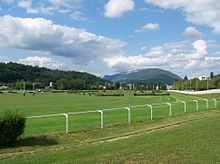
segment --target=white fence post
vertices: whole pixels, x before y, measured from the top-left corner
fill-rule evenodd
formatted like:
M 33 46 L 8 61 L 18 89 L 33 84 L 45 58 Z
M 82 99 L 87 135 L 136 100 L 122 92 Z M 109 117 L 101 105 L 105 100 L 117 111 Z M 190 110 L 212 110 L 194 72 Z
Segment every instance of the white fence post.
M 216 100 L 216 105 L 218 108 L 218 102 L 219 98 L 215 98 Z
M 184 104 L 184 111 L 186 114 L 187 111 L 186 106 L 186 102 L 184 101 L 179 101 Z
M 66 130 L 65 130 L 67 134 L 68 132 L 68 114 L 51 114 L 50 115 L 46 115 L 34 116 L 30 116 L 25 118 L 30 119 L 41 118 L 45 118 L 54 117 L 65 116 L 66 120 Z
M 130 124 L 131 120 L 131 115 L 130 108 L 128 107 L 126 107 L 124 108 L 128 110 L 128 124 Z
M 69 130 L 68 129 L 69 126 L 68 125 L 68 114 L 64 114 L 66 118 L 66 131 L 67 135 Z
M 167 104 L 169 107 L 169 116 L 172 116 L 172 107 L 171 103 L 167 103 Z
M 146 106 L 150 107 L 150 118 L 152 121 L 153 117 L 153 110 L 152 105 L 148 105 Z
M 200 111 L 199 110 L 198 100 L 193 100 L 196 104 L 196 111 Z
M 217 108 L 217 101 L 214 97 L 213 100 L 215 104 L 215 108 Z
M 100 124 L 101 128 L 102 130 L 104 126 L 104 124 L 103 111 L 99 110 L 97 111 L 100 112 L 101 116 L 101 121 L 100 119 L 101 123 L 100 122 L 101 126 Z
M 208 99 L 204 99 L 206 102 L 206 110 L 208 110 L 209 104 L 208 103 Z

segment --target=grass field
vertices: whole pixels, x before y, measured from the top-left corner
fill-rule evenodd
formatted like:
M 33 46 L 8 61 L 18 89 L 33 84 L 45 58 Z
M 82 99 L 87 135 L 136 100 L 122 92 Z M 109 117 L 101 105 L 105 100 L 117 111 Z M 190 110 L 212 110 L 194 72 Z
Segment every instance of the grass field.
M 173 93 L 169 96 L 133 96 L 133 92 L 122 92 L 126 95 L 122 97 L 105 97 L 63 93 L 56 94 L 48 93 L 38 94 L 34 97 L 29 94 L 24 98 L 20 93 L 14 94 L 7 94 L 5 93 L 0 95 L 0 111 L 2 112 L 7 109 L 17 110 L 18 108 L 26 116 L 83 111 L 130 106 L 145 104 L 156 104 L 164 102 L 176 102 L 182 100 L 187 101 L 187 112 L 185 115 L 182 102 L 173 104 L 172 117 L 169 117 L 169 110 L 168 105 L 156 106 L 153 107 L 153 113 L 154 119 L 150 121 L 150 111 L 147 107 L 141 108 L 136 108 L 131 110 L 131 124 L 128 126 L 127 119 L 128 115 L 126 110 L 118 111 L 109 111 L 104 113 L 104 129 L 100 130 L 100 114 L 97 113 L 93 114 L 69 116 L 69 123 L 70 133 L 65 135 L 65 117 L 55 118 L 27 119 L 26 129 L 24 139 L 14 146 L 7 148 L 0 148 L 0 163 L 101 163 L 220 163 L 220 158 L 218 155 L 220 152 L 219 144 L 220 128 L 219 124 L 220 118 L 220 101 L 218 101 L 218 108 L 214 109 L 214 101 L 209 100 L 209 110 L 206 110 L 204 100 L 199 101 L 199 111 L 196 111 L 195 102 L 190 102 L 189 100 L 208 98 L 219 98 L 220 94 L 211 95 L 191 96 Z
M 76 133 L 64 134 L 59 134 L 39 137 L 27 138 L 14 147 L 0 149 L 0 163 L 82 163 L 220 163 L 220 150 L 219 146 L 220 142 L 220 129 L 219 125 L 220 117 L 220 110 L 210 110 L 208 111 L 201 111 L 196 113 L 192 113 L 184 115 L 174 116 L 170 118 L 156 119 L 152 121 L 145 121 L 137 122 L 129 126 L 125 124 L 118 126 L 113 126 L 100 130 L 80 131 Z
M 0 112 L 9 109 L 22 111 L 25 116 L 29 116 L 51 114 L 73 112 L 85 111 L 92 110 L 99 110 L 113 108 L 139 105 L 146 104 L 156 104 L 164 102 L 176 102 L 182 100 L 186 101 L 196 99 L 201 99 L 201 97 L 207 98 L 207 96 L 188 96 L 180 94 L 173 93 L 169 96 L 133 96 L 134 92 L 124 91 L 125 96 L 121 97 L 110 96 L 106 97 L 96 96 L 92 96 L 80 94 L 56 93 L 39 93 L 34 98 L 31 94 L 27 94 L 24 98 L 21 93 L 13 94 L 0 94 Z M 26 127 L 25 136 L 32 136 L 44 134 L 50 134 L 65 131 L 65 116 L 61 117 L 49 118 L 31 119 L 27 119 Z M 69 131 L 77 131 L 81 130 L 99 128 L 100 126 L 100 113 L 88 113 L 90 114 L 77 115 L 73 115 L 69 116 Z M 104 112 L 104 127 L 122 123 L 126 123 L 127 121 L 128 114 L 126 110 L 121 110 L 117 111 L 112 111 Z M 139 107 L 131 110 L 131 122 L 150 119 L 150 107 Z M 168 105 L 162 105 L 153 107 L 153 115 L 154 119 L 162 117 L 167 117 L 169 114 L 169 109 Z M 183 103 L 172 104 L 172 115 L 184 114 Z M 187 102 L 187 112 L 195 112 L 195 102 Z M 203 101 L 199 101 L 199 110 L 205 110 L 205 101 L 201 100 Z M 210 109 L 214 107 L 214 101 L 209 101 L 209 105 Z M 115 91 L 107 91 L 110 93 L 122 93 Z M 214 97 L 220 97 L 217 93 L 216 95 L 211 95 Z M 220 102 L 218 102 L 219 107 L 220 106 Z

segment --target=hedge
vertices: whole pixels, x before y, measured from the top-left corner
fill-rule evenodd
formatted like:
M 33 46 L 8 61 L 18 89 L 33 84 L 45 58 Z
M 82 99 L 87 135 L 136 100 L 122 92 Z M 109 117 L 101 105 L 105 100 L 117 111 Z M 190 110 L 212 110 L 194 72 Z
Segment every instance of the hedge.
M 154 92 L 150 93 L 134 93 L 134 96 L 168 96 L 171 94 L 167 92 L 168 93 L 164 92 L 166 93 L 160 92 L 155 92 L 157 93 Z
M 1 116 L 0 117 L 0 145 L 2 146 L 6 146 L 10 145 L 14 143 L 19 139 L 20 139 L 23 133 L 24 133 L 25 123 L 26 120 L 24 116 L 20 113 L 16 111 L 11 112 L 13 111 L 7 110 L 9 111 L 5 111 L 5 113 Z
M 98 96 L 124 96 L 124 94 L 117 93 L 115 94 L 107 94 L 99 93 L 95 95 Z

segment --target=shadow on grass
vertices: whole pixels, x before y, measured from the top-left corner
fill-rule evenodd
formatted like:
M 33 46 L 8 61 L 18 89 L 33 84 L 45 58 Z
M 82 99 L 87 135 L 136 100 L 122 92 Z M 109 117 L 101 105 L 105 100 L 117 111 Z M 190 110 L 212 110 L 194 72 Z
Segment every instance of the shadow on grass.
M 30 137 L 19 141 L 18 144 L 20 146 L 36 146 L 34 145 L 41 146 L 48 146 L 58 144 L 57 140 L 56 140 L 53 138 L 49 138 L 45 136 L 41 136 L 39 137 Z
M 31 137 L 23 139 L 20 140 L 15 143 L 14 143 L 10 145 L 4 146 L 0 146 L 0 149 L 9 148 L 27 147 L 30 146 L 30 147 L 33 146 L 49 146 L 58 144 L 58 141 L 56 139 L 47 137 L 45 136 L 40 136 L 38 137 Z

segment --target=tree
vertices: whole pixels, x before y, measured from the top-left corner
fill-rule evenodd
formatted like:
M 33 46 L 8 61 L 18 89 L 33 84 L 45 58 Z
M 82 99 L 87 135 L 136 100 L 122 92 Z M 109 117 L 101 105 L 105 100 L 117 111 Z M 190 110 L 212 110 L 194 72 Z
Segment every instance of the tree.
M 188 79 L 188 78 L 185 74 L 184 81 L 187 81 Z
M 120 88 L 120 84 L 121 83 L 117 82 L 115 84 L 115 89 L 119 89 Z
M 55 70 L 51 70 L 46 68 L 42 68 L 24 65 L 20 64 L 12 63 L 1 63 L 0 61 L 0 83 L 10 86 L 13 89 L 22 89 L 22 81 L 25 81 L 27 84 L 27 89 L 33 90 L 32 89 L 32 83 L 34 82 L 39 84 L 44 87 L 48 86 L 50 82 L 54 82 L 54 88 L 57 89 L 86 89 L 92 87 L 90 86 L 102 85 L 107 81 L 93 75 L 85 72 L 67 71 Z
M 210 78 L 213 79 L 214 77 L 214 73 L 212 72 L 210 72 Z

